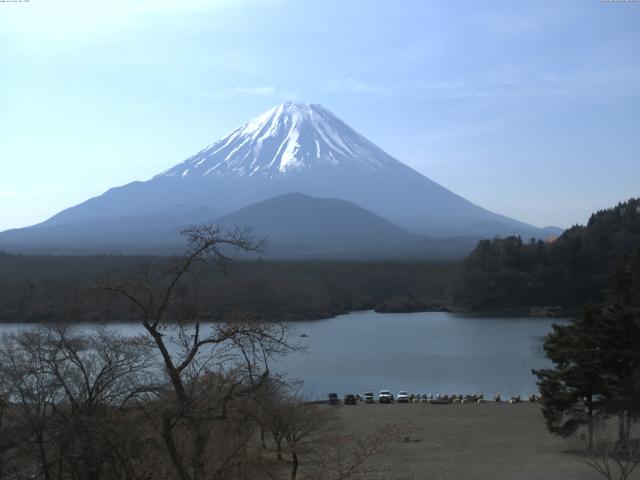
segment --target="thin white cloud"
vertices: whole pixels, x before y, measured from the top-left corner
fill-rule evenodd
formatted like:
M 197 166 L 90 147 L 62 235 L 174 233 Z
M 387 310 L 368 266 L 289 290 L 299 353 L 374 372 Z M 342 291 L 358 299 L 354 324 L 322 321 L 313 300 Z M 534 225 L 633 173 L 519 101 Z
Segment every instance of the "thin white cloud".
M 223 12 L 277 5 L 282 0 L 118 0 L 98 1 L 76 0 L 57 0 L 55 1 L 34 1 L 23 3 L 9 3 L 4 6 L 0 20 L 0 30 L 5 35 L 17 35 L 35 39 L 46 38 L 56 40 L 75 40 L 79 37 L 92 37 L 97 35 L 114 33 L 122 29 L 139 27 L 150 17 L 169 17 L 182 14 L 198 14 L 206 12 Z
M 41 186 L 43 187 L 15 190 L 17 189 L 0 190 L 0 199 L 15 199 L 30 198 L 67 193 L 65 189 L 57 186 Z
M 334 79 L 327 82 L 324 89 L 329 92 L 344 93 L 355 93 L 373 95 L 381 95 L 385 96 L 391 94 L 390 89 L 361 81 L 352 77 L 346 77 L 348 78 Z
M 451 80 L 445 80 L 426 82 L 420 82 L 407 89 L 414 93 L 413 95 L 420 98 L 453 100 L 462 99 L 469 100 L 486 98 L 490 96 L 485 87 L 481 85 L 474 84 L 470 82 L 455 79 Z
M 228 88 L 222 88 L 205 91 L 189 91 L 184 93 L 193 97 L 205 99 L 218 99 L 228 97 L 242 96 L 259 97 L 265 97 L 269 98 L 295 100 L 299 99 L 299 95 L 296 91 L 282 90 L 273 85 L 239 85 Z
M 297 92 L 286 90 L 281 90 L 272 85 L 259 86 L 237 86 L 231 89 L 224 89 L 220 91 L 221 94 L 226 95 L 231 94 L 247 96 L 252 96 L 278 98 L 297 99 L 299 96 Z
M 535 16 L 528 16 L 520 14 L 510 14 L 494 12 L 490 14 L 485 12 L 475 15 L 476 21 L 484 28 L 499 34 L 515 35 L 519 36 L 530 33 L 536 32 L 541 29 L 544 25 L 548 24 L 547 18 L 542 19 Z
M 489 72 L 484 81 L 486 85 L 504 96 L 551 96 L 571 98 L 605 97 L 609 98 L 625 96 L 640 96 L 640 85 L 637 81 L 640 71 L 635 68 L 608 68 L 600 66 L 599 68 L 589 67 L 568 69 L 561 71 L 546 70 L 516 67 L 507 65 L 495 68 Z
M 257 96 L 279 98 L 285 98 L 294 100 L 300 98 L 297 92 L 285 90 L 280 90 L 271 84 L 266 86 L 237 86 L 232 89 L 232 92 L 239 95 Z
M 502 99 L 506 100 L 544 98 L 571 99 L 636 97 L 640 95 L 640 84 L 636 81 L 640 73 L 637 69 L 603 68 L 588 68 L 557 70 L 546 70 L 510 65 L 501 65 L 490 69 L 484 75 L 480 75 L 473 81 L 464 81 L 457 79 L 444 79 L 406 84 L 398 93 L 410 97 L 447 100 L 481 101 L 489 99 L 496 100 Z
M 276 88 L 273 86 L 254 86 L 248 87 L 240 86 L 236 86 L 233 90 L 235 93 L 251 95 L 262 96 L 273 96 L 276 92 Z

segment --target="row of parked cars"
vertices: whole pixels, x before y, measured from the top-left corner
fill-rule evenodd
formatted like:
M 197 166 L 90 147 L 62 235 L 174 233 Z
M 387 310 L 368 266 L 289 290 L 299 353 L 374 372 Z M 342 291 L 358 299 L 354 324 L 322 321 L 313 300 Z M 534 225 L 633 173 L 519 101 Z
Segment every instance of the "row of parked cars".
M 486 401 L 483 395 L 469 394 L 471 395 L 436 395 L 438 396 L 422 394 L 410 394 L 406 391 L 399 391 L 396 397 L 387 389 L 382 389 L 378 396 L 378 403 L 408 403 L 412 402 L 441 404 L 456 403 L 483 403 Z M 359 394 L 348 394 L 344 396 L 343 401 L 344 405 L 355 405 L 360 401 L 364 401 L 364 403 L 375 403 L 374 393 L 370 390 L 366 390 L 362 398 Z M 328 404 L 336 405 L 341 403 L 337 393 L 329 393 Z M 519 394 L 509 398 L 507 403 L 518 403 L 522 401 Z M 534 402 L 539 401 L 539 396 L 533 394 L 528 397 L 528 402 Z M 494 401 L 499 402 L 503 401 L 499 394 L 494 397 Z
M 378 399 L 378 403 L 391 403 L 395 401 L 399 403 L 409 403 L 409 394 L 405 391 L 400 391 L 395 398 L 393 394 L 388 389 L 384 389 L 379 392 Z M 346 405 L 355 405 L 359 401 L 364 401 L 364 403 L 375 403 L 374 393 L 370 390 L 366 390 L 362 398 L 359 394 L 346 394 L 343 399 L 343 403 Z M 334 405 L 341 403 L 337 394 L 338 393 L 328 393 L 328 403 Z

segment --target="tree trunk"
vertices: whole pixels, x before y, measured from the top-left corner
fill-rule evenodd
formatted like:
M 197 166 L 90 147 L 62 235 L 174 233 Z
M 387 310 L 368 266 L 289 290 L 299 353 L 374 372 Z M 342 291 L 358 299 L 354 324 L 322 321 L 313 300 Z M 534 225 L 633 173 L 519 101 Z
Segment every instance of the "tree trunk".
M 273 434 L 273 438 L 276 445 L 276 449 L 277 455 L 278 460 L 282 460 L 282 449 L 281 447 L 282 439 L 279 435 Z
M 191 427 L 194 431 L 193 436 L 194 440 L 193 444 L 192 461 L 193 470 L 192 475 L 192 480 L 200 480 L 205 478 L 205 451 L 207 443 L 207 437 L 206 432 L 204 432 L 200 425 L 191 422 Z
M 185 465 L 174 441 L 171 423 L 171 418 L 164 415 L 161 434 L 170 457 L 171 461 L 175 468 L 181 480 L 192 480 L 190 475 Z
M 37 439 L 39 455 L 41 460 L 42 465 L 43 473 L 45 480 L 50 480 L 51 478 L 47 456 L 44 444 L 44 438 L 38 435 Z
M 263 449 L 267 449 L 265 438 L 265 432 L 263 428 L 260 428 L 260 431 L 261 445 Z
M 624 446 L 626 442 L 626 435 L 625 431 L 626 429 L 625 412 L 620 412 L 618 415 L 618 442 L 620 446 Z
M 296 480 L 299 461 L 298 462 L 298 457 L 295 449 L 291 451 L 292 457 L 292 465 L 291 480 Z
M 593 421 L 593 412 L 591 402 L 589 402 L 588 407 L 588 415 L 589 419 L 588 424 L 588 446 L 589 450 L 593 450 L 593 432 L 594 428 Z

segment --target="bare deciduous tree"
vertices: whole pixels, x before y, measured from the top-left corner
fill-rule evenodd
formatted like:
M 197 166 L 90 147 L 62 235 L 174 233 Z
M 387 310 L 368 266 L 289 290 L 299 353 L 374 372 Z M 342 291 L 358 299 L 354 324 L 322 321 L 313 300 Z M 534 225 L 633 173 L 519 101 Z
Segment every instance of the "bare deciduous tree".
M 0 345 L 0 379 L 7 390 L 5 394 L 7 410 L 8 435 L 13 439 L 11 461 L 14 474 L 46 478 L 100 478 L 109 470 L 108 476 L 112 478 L 142 478 L 131 473 L 121 477 L 111 468 L 119 465 L 117 456 L 129 458 L 130 453 L 118 449 L 130 435 L 124 435 L 115 428 L 115 416 L 147 389 L 144 378 L 149 367 L 147 350 L 134 339 L 128 339 L 104 329 L 85 335 L 76 330 L 63 327 L 41 327 L 4 337 Z
M 306 480 L 345 480 L 349 478 L 370 478 L 377 470 L 366 469 L 366 464 L 371 458 L 382 454 L 388 449 L 390 444 L 399 440 L 402 433 L 409 431 L 408 425 L 387 425 L 367 435 L 363 436 L 342 433 L 337 429 L 314 446 L 311 462 L 305 477 Z
M 107 289 L 130 301 L 161 357 L 169 388 L 162 394 L 161 435 L 165 448 L 180 480 L 199 480 L 209 476 L 209 472 L 226 472 L 229 458 L 222 453 L 220 430 L 233 411 L 232 401 L 259 389 L 269 375 L 268 362 L 271 357 L 289 351 L 286 328 L 282 325 L 264 324 L 245 318 L 236 318 L 231 322 L 204 326 L 200 323 L 202 312 L 198 312 L 197 301 L 190 297 L 187 280 L 198 281 L 194 271 L 197 264 L 210 263 L 225 268 L 238 252 L 259 252 L 263 243 L 254 241 L 246 231 L 223 232 L 217 228 L 202 226 L 184 231 L 190 246 L 184 256 L 177 259 L 174 267 L 163 275 L 148 274 L 137 280 L 114 279 Z
M 582 445 L 578 459 L 609 480 L 630 480 L 640 466 L 640 431 L 637 424 L 630 424 L 627 431 L 627 438 L 621 440 L 613 427 L 605 422 L 603 422 L 595 428 L 592 446 Z
M 316 439 L 321 435 L 328 432 L 330 427 L 330 423 L 334 418 L 331 411 L 322 408 L 304 401 L 305 400 L 296 393 L 285 400 L 281 403 L 279 415 L 281 419 L 281 431 L 283 436 L 287 443 L 292 459 L 291 480 L 296 480 L 299 466 L 299 456 L 301 452 L 305 450 L 306 444 Z
M 280 378 L 270 377 L 264 384 L 262 388 L 252 394 L 253 406 L 253 411 L 259 426 L 260 436 L 260 444 L 263 450 L 267 449 L 265 434 L 269 433 L 275 445 L 277 459 L 282 461 L 282 444 L 284 440 L 284 430 L 287 420 L 283 412 L 283 405 L 290 393 L 291 386 L 287 382 Z

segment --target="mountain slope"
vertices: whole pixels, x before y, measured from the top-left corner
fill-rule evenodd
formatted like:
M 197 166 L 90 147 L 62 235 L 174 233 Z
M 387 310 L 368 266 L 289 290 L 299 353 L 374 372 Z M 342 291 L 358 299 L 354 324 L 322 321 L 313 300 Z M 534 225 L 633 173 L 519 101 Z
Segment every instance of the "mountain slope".
M 254 239 L 267 239 L 267 247 L 263 256 L 267 258 L 385 258 L 413 258 L 458 259 L 469 253 L 477 242 L 478 238 L 453 238 L 441 239 L 426 237 L 411 233 L 353 203 L 337 199 L 318 198 L 296 193 L 291 193 L 257 203 L 216 219 L 209 218 L 207 223 L 213 223 L 228 231 L 249 228 Z M 25 253 L 80 253 L 85 254 L 108 253 L 169 254 L 181 252 L 184 248 L 184 239 L 178 233 L 190 224 L 167 221 L 167 217 L 141 217 L 123 216 L 58 225 L 46 225 L 4 232 L 0 236 L 3 249 Z
M 413 234 L 355 204 L 343 200 L 312 197 L 297 192 L 276 197 L 251 205 L 231 214 L 216 219 L 214 223 L 228 229 L 249 227 L 255 237 L 268 239 L 267 257 L 286 258 L 307 257 L 353 257 L 382 258 L 415 256 L 434 258 L 460 258 L 471 251 L 477 239 L 449 239 L 445 241 Z
M 354 203 L 413 233 L 441 236 L 491 237 L 498 235 L 518 234 L 524 237 L 547 237 L 548 232 L 479 207 L 434 182 L 387 154 L 320 105 L 286 103 L 261 114 L 190 158 L 144 182 L 135 182 L 108 190 L 104 194 L 65 210 L 33 228 L 0 234 L 0 247 L 9 239 L 22 242 L 43 234 L 42 227 L 74 225 L 81 231 L 83 223 L 105 222 L 111 225 L 112 234 L 117 236 L 120 219 L 124 219 L 121 230 L 126 233 L 130 219 L 140 218 L 140 226 L 148 222 L 165 221 L 167 231 L 177 231 L 183 224 L 211 222 L 211 211 L 228 214 L 249 205 L 292 192 L 299 192 L 311 196 L 340 199 Z M 92 242 L 90 238 L 84 237 L 83 242 Z
M 379 216 L 374 214 L 355 204 L 343 200 L 318 198 L 298 193 L 290 193 L 257 203 L 215 220 L 216 224 L 228 227 L 237 226 L 241 227 L 248 226 L 258 236 L 266 235 L 273 238 L 308 237 L 315 238 L 327 236 L 338 237 L 371 237 L 373 241 L 392 238 L 406 238 L 415 236 Z
M 256 237 L 265 237 L 268 241 L 267 256 L 290 257 L 325 255 L 333 256 L 347 254 L 368 252 L 388 255 L 397 250 L 405 250 L 408 244 L 412 244 L 419 238 L 386 220 L 352 203 L 343 200 L 318 198 L 296 193 L 290 193 L 251 205 L 229 215 L 216 219 L 215 223 L 228 229 L 248 227 Z

